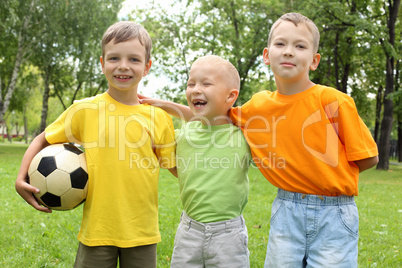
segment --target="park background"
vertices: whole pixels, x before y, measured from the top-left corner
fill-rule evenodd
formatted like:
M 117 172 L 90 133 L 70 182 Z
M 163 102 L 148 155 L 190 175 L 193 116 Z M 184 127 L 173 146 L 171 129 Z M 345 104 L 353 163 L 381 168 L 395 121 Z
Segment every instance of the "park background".
M 216 54 L 231 61 L 238 69 L 241 79 L 241 91 L 236 105 L 241 105 L 255 93 L 262 90 L 275 90 L 273 74 L 262 62 L 262 55 L 272 23 L 284 13 L 299 12 L 311 18 L 322 32 L 319 52 L 322 56 L 319 68 L 310 74 L 313 82 L 333 87 L 353 97 L 360 115 L 371 131 L 379 147 L 380 161 L 377 167 L 361 174 L 357 201 L 360 213 L 359 267 L 401 267 L 400 247 L 401 217 L 400 199 L 402 171 L 400 164 L 402 160 L 402 92 L 400 88 L 401 52 L 401 28 L 400 0 L 337 0 L 296 1 L 290 0 L 201 0 L 177 1 L 69 0 L 1 0 L 0 5 L 0 167 L 1 210 L 0 267 L 71 267 L 78 243 L 76 239 L 81 217 L 81 207 L 69 212 L 55 212 L 50 215 L 43 215 L 27 206 L 14 190 L 14 183 L 21 159 L 28 143 L 75 100 L 99 94 L 107 90 L 107 84 L 100 67 L 99 58 L 101 54 L 100 41 L 106 28 L 118 20 L 132 20 L 141 24 L 148 30 L 153 40 L 152 66 L 150 75 L 146 76 L 140 88 L 141 93 L 186 104 L 184 94 L 190 65 L 197 57 L 207 54 Z M 276 190 L 253 168 L 250 172 L 250 201 L 244 214 L 248 223 L 252 267 L 262 267 L 268 234 L 270 209 Z M 162 172 L 160 190 L 160 219 L 163 240 L 158 249 L 159 267 L 167 267 L 181 209 L 176 181 L 168 174 Z M 181 124 L 181 120 L 175 120 L 176 127 Z

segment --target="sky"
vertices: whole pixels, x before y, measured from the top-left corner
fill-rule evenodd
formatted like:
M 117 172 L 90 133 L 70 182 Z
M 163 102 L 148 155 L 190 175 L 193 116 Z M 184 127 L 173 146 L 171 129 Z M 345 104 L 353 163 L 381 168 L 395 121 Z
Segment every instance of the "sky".
M 152 9 L 154 5 L 155 6 L 159 4 L 169 12 L 174 12 L 171 6 L 174 2 L 174 0 L 127 0 L 123 2 L 122 8 L 119 13 L 119 17 L 122 18 L 126 17 L 133 10 L 137 8 L 148 8 Z M 170 83 L 169 79 L 165 77 L 155 77 L 152 71 L 153 67 L 151 67 L 150 73 L 146 77 L 148 82 L 146 86 L 144 86 L 143 79 L 140 83 L 138 88 L 138 92 L 146 96 L 153 97 L 157 97 L 156 92 L 158 89 L 162 89 L 165 85 Z
M 127 0 L 123 2 L 123 5 L 121 10 L 119 14 L 120 17 L 123 17 L 129 13 L 134 9 L 137 8 L 152 8 L 153 6 L 160 5 L 167 10 L 172 10 L 171 6 L 174 2 L 174 0 Z

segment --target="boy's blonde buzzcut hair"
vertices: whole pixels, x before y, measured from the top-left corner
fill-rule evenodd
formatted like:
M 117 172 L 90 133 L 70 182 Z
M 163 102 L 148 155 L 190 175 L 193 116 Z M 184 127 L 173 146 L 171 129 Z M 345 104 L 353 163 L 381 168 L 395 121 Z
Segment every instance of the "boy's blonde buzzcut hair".
M 102 47 L 102 56 L 104 59 L 105 53 L 105 46 L 113 40 L 114 44 L 115 44 L 137 38 L 141 44 L 145 47 L 146 52 L 145 59 L 147 64 L 151 57 L 152 42 L 149 34 L 144 27 L 134 22 L 126 21 L 122 21 L 114 24 L 109 27 L 106 31 L 103 36 L 101 45 Z
M 302 23 L 306 25 L 306 26 L 312 34 L 313 38 L 313 48 L 315 53 L 319 52 L 318 51 L 319 44 L 320 38 L 320 34 L 318 29 L 314 22 L 305 16 L 299 13 L 287 13 L 283 15 L 273 24 L 271 28 L 268 39 L 268 48 L 270 45 L 271 41 L 273 32 L 278 26 L 281 22 L 286 21 L 292 22 L 295 26 L 298 26 L 298 24 Z
M 236 68 L 231 62 L 220 57 L 215 55 L 206 55 L 208 56 L 203 56 L 194 61 L 193 64 L 199 64 L 197 63 L 206 64 L 212 64 L 221 65 L 223 69 L 226 73 L 229 79 L 225 82 L 232 88 L 235 89 L 240 90 L 240 77 L 238 72 Z

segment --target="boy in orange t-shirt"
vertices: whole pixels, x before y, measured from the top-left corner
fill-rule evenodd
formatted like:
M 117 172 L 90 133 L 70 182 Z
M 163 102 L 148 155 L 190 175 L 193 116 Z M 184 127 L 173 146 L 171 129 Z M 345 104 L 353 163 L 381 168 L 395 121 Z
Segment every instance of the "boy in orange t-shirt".
M 274 185 L 278 187 L 278 195 L 273 204 L 269 239 L 265 267 L 357 267 L 358 243 L 358 212 L 353 196 L 358 195 L 358 173 L 373 166 L 378 162 L 378 150 L 370 132 L 360 118 L 352 98 L 332 88 L 314 84 L 309 78 L 309 70 L 315 70 L 318 66 L 321 55 L 317 53 L 319 41 L 319 31 L 312 21 L 298 13 L 287 13 L 275 22 L 271 29 L 268 40 L 268 46 L 263 53 L 264 63 L 270 65 L 275 77 L 277 91 L 273 92 L 266 91 L 255 94 L 249 102 L 230 111 L 230 118 L 242 128 L 252 151 L 254 160 L 265 177 Z

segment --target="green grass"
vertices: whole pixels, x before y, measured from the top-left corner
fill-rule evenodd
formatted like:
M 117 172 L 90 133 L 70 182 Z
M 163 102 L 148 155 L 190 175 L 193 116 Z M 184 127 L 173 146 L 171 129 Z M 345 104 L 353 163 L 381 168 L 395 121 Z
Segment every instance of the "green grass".
M 38 212 L 28 205 L 15 191 L 14 183 L 26 145 L 16 145 L 0 144 L 0 201 L 2 205 L 0 212 L 0 267 L 72 267 L 78 244 L 76 237 L 80 226 L 82 211 L 82 206 L 74 210 L 61 212 L 55 211 L 51 214 Z M 362 173 L 359 185 L 359 195 L 356 200 L 360 216 L 359 267 L 402 267 L 400 251 L 402 209 L 401 204 L 402 180 L 402 166 L 391 165 L 391 171 L 379 171 L 372 169 Z M 249 173 L 250 183 L 250 189 L 249 202 L 244 213 L 249 233 L 249 240 L 250 260 L 252 268 L 259 268 L 263 266 L 268 238 L 271 204 L 276 195 L 276 188 L 269 184 L 256 169 L 252 168 Z M 163 242 L 158 244 L 158 267 L 169 267 L 175 232 L 180 219 L 181 207 L 176 179 L 167 172 L 161 171 L 159 191 L 160 227 Z

